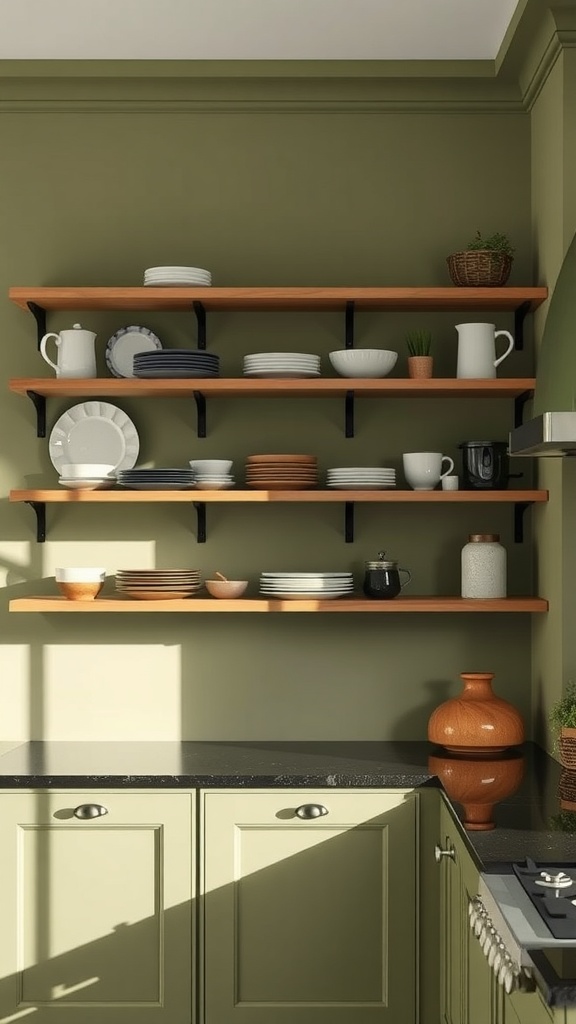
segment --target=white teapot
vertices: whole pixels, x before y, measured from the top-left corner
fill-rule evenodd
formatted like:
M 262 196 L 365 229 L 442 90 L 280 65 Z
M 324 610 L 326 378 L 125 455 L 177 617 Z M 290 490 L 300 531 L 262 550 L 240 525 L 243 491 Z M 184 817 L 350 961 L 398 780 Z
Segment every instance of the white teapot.
M 95 349 L 96 334 L 90 331 L 82 329 L 81 324 L 74 324 L 72 329 L 64 330 L 59 333 L 48 333 L 42 339 L 40 345 L 40 351 L 43 358 L 55 369 L 57 378 L 93 378 L 97 376 Z M 55 339 L 57 350 L 57 361 L 55 364 L 49 357 L 46 351 L 47 343 L 51 338 Z

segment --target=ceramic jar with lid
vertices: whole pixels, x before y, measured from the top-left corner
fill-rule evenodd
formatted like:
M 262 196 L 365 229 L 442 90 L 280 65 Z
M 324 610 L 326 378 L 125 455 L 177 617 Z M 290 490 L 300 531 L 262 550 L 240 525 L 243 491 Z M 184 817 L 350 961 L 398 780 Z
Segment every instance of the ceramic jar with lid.
M 385 559 L 385 552 L 381 550 L 378 554 L 378 559 L 374 561 L 366 561 L 365 566 L 365 573 L 363 587 L 363 591 L 366 596 L 373 599 L 384 600 L 395 598 L 400 592 L 402 588 L 410 582 L 411 575 L 408 570 L 399 568 L 397 561 Z M 400 573 L 405 573 L 408 577 L 402 584 L 400 580 Z
M 507 587 L 507 557 L 505 548 L 499 543 L 500 539 L 499 534 L 471 534 L 461 553 L 461 596 L 465 598 L 493 599 L 506 597 Z

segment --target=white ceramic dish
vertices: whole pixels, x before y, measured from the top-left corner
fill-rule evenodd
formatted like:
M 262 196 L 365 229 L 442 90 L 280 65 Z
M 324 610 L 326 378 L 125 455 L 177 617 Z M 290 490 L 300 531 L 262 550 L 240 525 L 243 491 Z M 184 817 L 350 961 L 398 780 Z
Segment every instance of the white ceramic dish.
M 75 567 L 69 568 L 63 567 L 55 568 L 55 578 L 57 582 L 103 582 L 106 575 L 106 569 L 101 567 Z
M 398 359 L 398 353 L 390 350 L 368 349 L 345 349 L 334 351 L 329 353 L 330 362 L 338 374 L 345 377 L 368 378 L 379 378 L 384 377 L 392 371 Z
M 197 481 L 194 486 L 200 490 L 211 490 L 230 489 L 235 485 L 233 481 L 229 481 L 223 482 L 224 481 L 213 482 Z
M 162 349 L 162 344 L 159 338 L 148 328 L 135 325 L 120 328 L 108 341 L 105 352 L 106 365 L 113 375 L 120 378 L 134 378 L 133 361 L 135 355 L 144 352 Z
M 352 592 L 346 591 L 337 591 L 329 594 L 325 592 L 294 593 L 282 592 L 271 594 L 262 595 L 273 599 L 292 600 L 309 600 L 313 599 L 326 600 L 347 596 Z
M 104 489 L 108 489 L 112 487 L 116 481 L 111 478 L 100 478 L 96 479 L 84 478 L 67 479 L 63 477 L 59 477 L 59 484 L 69 489 L 87 490 Z
M 86 478 L 97 479 L 102 479 L 115 476 L 115 470 L 114 466 L 107 464 L 99 464 L 79 463 L 77 464 L 63 464 L 60 468 L 61 476 L 68 479 Z
M 97 401 L 91 401 L 73 406 L 58 419 L 49 437 L 49 452 L 52 463 L 59 472 L 64 464 L 103 463 L 114 466 L 115 471 L 132 468 L 136 462 L 139 450 L 139 437 L 132 420 L 119 408 L 109 403 Z
M 190 460 L 189 464 L 193 471 L 199 473 L 217 474 L 222 473 L 229 473 L 233 464 L 233 460 L 210 459 L 208 460 Z
M 244 375 L 248 377 L 271 378 L 287 379 L 306 378 L 315 378 L 321 375 L 319 371 L 305 370 L 301 370 L 297 371 L 293 370 L 287 371 L 279 369 L 275 370 L 256 370 L 244 371 Z

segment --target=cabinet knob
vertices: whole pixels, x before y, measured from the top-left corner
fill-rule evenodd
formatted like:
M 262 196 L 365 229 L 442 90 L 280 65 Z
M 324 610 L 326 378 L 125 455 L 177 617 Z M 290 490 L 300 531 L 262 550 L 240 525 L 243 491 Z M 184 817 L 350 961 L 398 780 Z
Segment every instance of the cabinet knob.
M 303 804 L 295 810 L 295 814 L 300 818 L 306 820 L 314 819 L 329 814 L 328 809 L 324 806 L 320 804 Z
M 86 820 L 96 818 L 108 814 L 108 810 L 105 806 L 97 804 L 82 804 L 74 809 L 73 814 L 77 819 Z
M 449 846 L 447 849 L 442 849 L 437 843 L 434 849 L 434 856 L 437 863 L 441 863 L 442 859 L 446 857 L 454 861 L 456 860 L 455 848 Z

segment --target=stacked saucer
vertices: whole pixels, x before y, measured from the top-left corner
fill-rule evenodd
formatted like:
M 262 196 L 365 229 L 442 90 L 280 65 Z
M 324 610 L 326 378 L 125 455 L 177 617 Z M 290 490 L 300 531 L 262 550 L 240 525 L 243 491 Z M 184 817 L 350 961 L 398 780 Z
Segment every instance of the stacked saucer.
M 246 483 L 249 488 L 271 490 L 300 490 L 313 488 L 318 485 L 317 457 L 312 455 L 298 455 L 251 455 L 246 458 Z
M 353 577 L 350 572 L 287 573 L 269 572 L 262 572 L 260 578 L 260 593 L 272 599 L 320 599 L 325 600 L 352 595 L 354 586 Z
M 396 487 L 396 471 L 392 468 L 368 467 L 340 467 L 327 470 L 327 487 L 338 489 L 358 489 L 365 490 L 390 489 Z
M 143 468 L 120 471 L 118 475 L 118 484 L 126 489 L 147 490 L 179 490 L 194 487 L 195 477 L 193 470 L 180 468 L 155 468 L 149 469 Z
M 212 282 L 211 272 L 202 268 L 179 266 L 162 266 L 145 269 L 144 285 L 160 287 L 173 286 L 210 286 Z
M 117 592 L 136 599 L 147 600 L 179 599 L 190 597 L 203 587 L 200 570 L 184 569 L 164 569 L 162 570 L 117 570 L 115 587 Z
M 282 352 L 248 354 L 244 358 L 244 376 L 267 378 L 304 378 L 320 376 L 320 357 L 313 354 Z
M 134 377 L 163 379 L 174 378 L 210 378 L 219 376 L 219 356 L 199 349 L 188 350 L 180 349 L 160 349 L 149 352 L 141 352 L 135 355 L 133 359 Z

